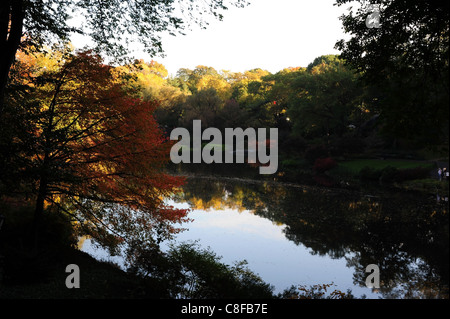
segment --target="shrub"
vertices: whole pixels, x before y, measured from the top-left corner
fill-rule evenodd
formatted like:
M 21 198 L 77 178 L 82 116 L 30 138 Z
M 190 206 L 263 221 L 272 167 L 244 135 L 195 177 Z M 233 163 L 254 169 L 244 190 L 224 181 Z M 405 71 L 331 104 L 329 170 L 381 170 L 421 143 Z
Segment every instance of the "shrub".
M 420 167 L 404 169 L 400 169 L 390 166 L 388 166 L 382 169 L 377 169 L 366 167 L 360 170 L 359 175 L 360 180 L 365 181 L 380 181 L 386 183 L 402 182 L 407 181 L 413 180 L 424 179 L 429 176 L 429 169 Z
M 284 138 L 283 139 L 280 135 L 280 143 L 279 145 L 280 151 L 290 155 L 299 156 L 304 153 L 306 146 L 306 142 L 303 138 L 299 137 L 288 136 Z
M 49 209 L 45 209 L 40 225 L 37 240 L 35 243 L 33 228 L 34 206 L 26 203 L 22 205 L 0 201 L 1 212 L 5 218 L 4 224 L 0 230 L 0 254 L 3 258 L 3 265 L 0 265 L 0 280 L 7 284 L 19 284 L 24 283 L 28 284 L 44 282 L 50 277 L 55 266 L 62 256 L 62 252 L 69 248 L 74 247 L 77 241 L 70 219 L 67 215 Z
M 314 163 L 316 159 L 329 157 L 328 156 L 328 152 L 327 148 L 323 145 L 314 145 L 307 148 L 307 150 L 305 152 L 305 159 L 309 161 L 310 163 Z
M 356 137 L 342 137 L 336 144 L 336 148 L 337 146 L 338 150 L 345 154 L 355 154 L 363 152 L 366 146 L 364 140 L 360 138 Z
M 135 251 L 129 272 L 159 281 L 167 290 L 168 298 L 209 299 L 242 298 L 258 298 L 265 299 L 273 297 L 273 287 L 266 283 L 262 279 L 247 268 L 245 261 L 239 262 L 232 266 L 222 263 L 221 258 L 209 249 L 202 249 L 195 243 L 189 242 L 170 247 L 169 251 L 163 252 L 157 248 L 149 249 L 140 249 L 138 253 Z
M 280 168 L 283 170 L 295 170 L 301 168 L 309 169 L 310 166 L 309 165 L 306 161 L 302 159 L 293 158 L 289 158 L 284 160 L 280 162 Z
M 380 179 L 381 175 L 381 171 L 367 166 L 363 168 L 362 168 L 359 173 L 359 177 L 361 181 L 377 181 Z
M 381 174 L 380 181 L 386 183 L 392 183 L 398 181 L 399 171 L 397 168 L 391 166 L 387 166 L 381 170 Z
M 303 285 L 297 287 L 292 285 L 289 289 L 285 289 L 282 293 L 278 295 L 278 298 L 283 299 L 355 299 L 350 289 L 345 293 L 337 289 L 332 290 L 334 291 L 328 292 L 330 287 L 335 286 L 334 284 L 317 284 L 308 287 Z
M 337 166 L 337 162 L 333 159 L 328 157 L 329 158 L 319 158 L 315 160 L 314 165 L 314 171 L 316 171 L 318 173 L 324 173 L 324 172 L 336 167 Z
M 417 167 L 415 168 L 405 169 L 399 170 L 397 177 L 397 182 L 401 182 L 405 181 L 423 179 L 429 177 L 429 169 L 421 167 Z
M 334 186 L 335 184 L 334 180 L 328 176 L 324 175 L 317 175 L 313 177 L 313 178 L 316 183 L 321 186 L 330 187 Z

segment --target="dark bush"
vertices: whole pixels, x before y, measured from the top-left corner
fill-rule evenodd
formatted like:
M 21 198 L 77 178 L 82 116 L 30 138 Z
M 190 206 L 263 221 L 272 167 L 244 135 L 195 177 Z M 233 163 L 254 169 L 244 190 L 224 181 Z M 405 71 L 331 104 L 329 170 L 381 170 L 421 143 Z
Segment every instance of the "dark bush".
M 314 171 L 318 173 L 323 173 L 337 166 L 337 162 L 333 159 L 328 157 L 329 158 L 319 158 L 315 160 L 314 165 Z
M 4 205 L 2 212 L 5 217 L 5 221 L 0 232 L 0 255 L 3 256 L 3 269 L 0 269 L 3 273 L 3 281 L 8 284 L 34 283 L 46 281 L 51 275 L 57 262 L 62 258 L 63 251 L 76 245 L 77 240 L 69 217 L 61 213 L 46 209 L 42 217 L 37 238 L 35 239 L 33 231 L 33 221 L 34 209 L 32 205 L 8 205 L 3 202 L 0 205 Z
M 399 182 L 407 181 L 409 180 L 424 179 L 428 177 L 430 169 L 425 168 L 421 167 L 418 167 L 414 168 L 399 170 L 396 181 Z
M 279 144 L 280 151 L 290 155 L 291 156 L 298 156 L 304 153 L 305 151 L 306 146 L 306 142 L 303 138 L 299 137 L 287 136 L 283 138 L 280 137 L 280 146 Z
M 361 181 L 377 181 L 380 179 L 381 175 L 381 171 L 370 167 L 365 166 L 367 167 L 362 168 L 359 173 L 359 177 Z
M 360 170 L 359 175 L 360 180 L 365 181 L 380 181 L 386 183 L 402 182 L 405 181 L 428 178 L 429 174 L 429 169 L 420 167 L 407 169 L 398 169 L 392 166 L 388 166 L 382 169 L 377 169 L 366 167 Z
M 256 298 L 267 299 L 273 297 L 273 287 L 266 283 L 262 279 L 247 268 L 245 260 L 232 266 L 222 263 L 221 258 L 209 249 L 202 249 L 195 243 L 183 243 L 176 246 L 171 246 L 168 252 L 164 252 L 152 249 L 148 251 L 140 249 L 139 253 L 134 256 L 133 266 L 128 269 L 129 273 L 139 274 L 145 277 L 160 281 L 161 285 L 166 287 L 168 298 L 220 299 L 233 298 Z
M 305 159 L 312 164 L 316 161 L 316 159 L 329 157 L 328 156 L 328 152 L 327 148 L 323 145 L 315 145 L 308 147 L 305 152 Z
M 366 145 L 363 139 L 356 137 L 344 137 L 337 141 L 337 142 L 335 146 L 339 151 L 340 153 L 347 154 L 355 154 L 362 153 L 364 150 Z
M 321 186 L 330 187 L 334 186 L 335 184 L 334 180 L 330 177 L 326 175 L 317 175 L 313 177 L 313 178 L 316 183 L 317 184 Z
M 381 170 L 381 174 L 380 181 L 386 183 L 392 183 L 398 181 L 399 171 L 397 168 L 391 166 L 387 166 Z

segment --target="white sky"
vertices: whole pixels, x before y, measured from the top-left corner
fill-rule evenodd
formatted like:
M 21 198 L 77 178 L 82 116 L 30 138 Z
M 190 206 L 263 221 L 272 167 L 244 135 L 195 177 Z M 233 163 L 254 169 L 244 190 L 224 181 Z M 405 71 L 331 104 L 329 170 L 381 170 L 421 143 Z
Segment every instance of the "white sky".
M 164 65 L 171 75 L 175 75 L 178 69 L 183 68 L 193 69 L 198 65 L 210 66 L 218 70 L 226 70 L 234 72 L 241 72 L 255 68 L 261 68 L 275 73 L 285 68 L 301 66 L 305 67 L 320 55 L 340 53 L 334 47 L 335 43 L 342 38 L 349 38 L 343 33 L 341 22 L 338 18 L 346 10 L 346 6 L 338 7 L 333 5 L 336 0 L 250 0 L 251 4 L 245 8 L 237 8 L 231 7 L 225 12 L 223 21 L 213 20 L 205 31 L 195 27 L 184 36 L 180 35 L 163 37 L 163 48 L 166 54 L 166 58 L 156 57 L 152 59 Z M 147 55 L 143 54 L 136 56 L 149 62 L 152 58 Z
M 288 67 L 300 66 L 305 67 L 320 55 L 339 53 L 333 48 L 337 40 L 348 37 L 342 32 L 342 25 L 338 17 L 345 11 L 345 7 L 334 6 L 335 0 L 251 0 L 251 4 L 247 7 L 242 9 L 232 8 L 225 12 L 223 21 L 213 21 L 207 30 L 198 30 L 192 31 L 185 36 L 181 36 L 164 38 L 163 45 L 166 55 L 165 59 L 155 58 L 155 60 L 165 65 L 170 74 L 175 74 L 179 68 L 187 68 L 192 69 L 199 65 L 213 66 L 216 70 L 227 70 L 235 72 L 240 72 L 258 67 L 274 73 Z

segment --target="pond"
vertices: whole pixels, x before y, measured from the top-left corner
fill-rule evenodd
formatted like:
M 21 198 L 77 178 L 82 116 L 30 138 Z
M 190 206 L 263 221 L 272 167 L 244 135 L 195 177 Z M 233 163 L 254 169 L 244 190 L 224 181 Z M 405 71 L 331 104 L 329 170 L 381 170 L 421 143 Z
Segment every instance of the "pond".
M 449 253 L 448 246 L 448 203 L 434 196 L 393 190 L 385 191 L 368 191 L 295 185 L 270 181 L 226 177 L 194 176 L 188 178 L 183 190 L 170 200 L 175 207 L 191 208 L 190 216 L 194 221 L 182 226 L 188 229 L 177 235 L 175 242 L 196 241 L 203 248 L 210 247 L 217 255 L 222 256 L 221 261 L 230 265 L 237 261 L 246 260 L 250 269 L 275 288 L 275 294 L 293 285 L 310 286 L 320 284 L 333 284 L 333 288 L 345 292 L 349 289 L 356 298 L 448 298 Z M 366 287 L 366 266 L 376 264 L 380 271 L 380 289 Z M 82 249 L 93 254 L 100 254 L 86 241 Z

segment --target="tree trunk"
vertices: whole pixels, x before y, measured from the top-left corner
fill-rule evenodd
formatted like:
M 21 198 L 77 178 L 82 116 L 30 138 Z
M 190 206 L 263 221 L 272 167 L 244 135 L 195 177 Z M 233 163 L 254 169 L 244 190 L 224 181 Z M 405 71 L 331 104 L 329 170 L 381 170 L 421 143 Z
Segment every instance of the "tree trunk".
M 44 149 L 44 156 L 42 165 L 40 173 L 40 178 L 35 210 L 33 225 L 33 241 L 34 251 L 37 252 L 38 244 L 38 237 L 40 225 L 44 209 L 45 198 L 47 194 L 48 189 L 49 175 L 49 160 L 50 150 L 52 147 L 52 141 L 51 137 L 53 132 L 54 123 L 53 123 L 55 111 L 55 107 L 58 94 L 60 92 L 61 86 L 63 82 L 59 81 L 56 85 L 55 92 L 52 101 L 50 105 L 49 112 L 48 124 L 44 131 L 45 144 Z
M 0 6 L 0 48 L 1 46 L 0 55 L 0 116 L 3 114 L 5 91 L 8 81 L 8 75 L 15 58 L 16 53 L 20 45 L 23 31 L 23 26 L 25 14 L 24 12 L 22 0 L 2 0 Z
M 35 209 L 33 222 L 32 229 L 32 245 L 34 252 L 37 252 L 38 247 L 39 233 L 40 226 L 44 209 L 44 204 L 47 191 L 47 182 L 46 173 L 44 172 L 43 176 L 41 176 L 36 204 Z

